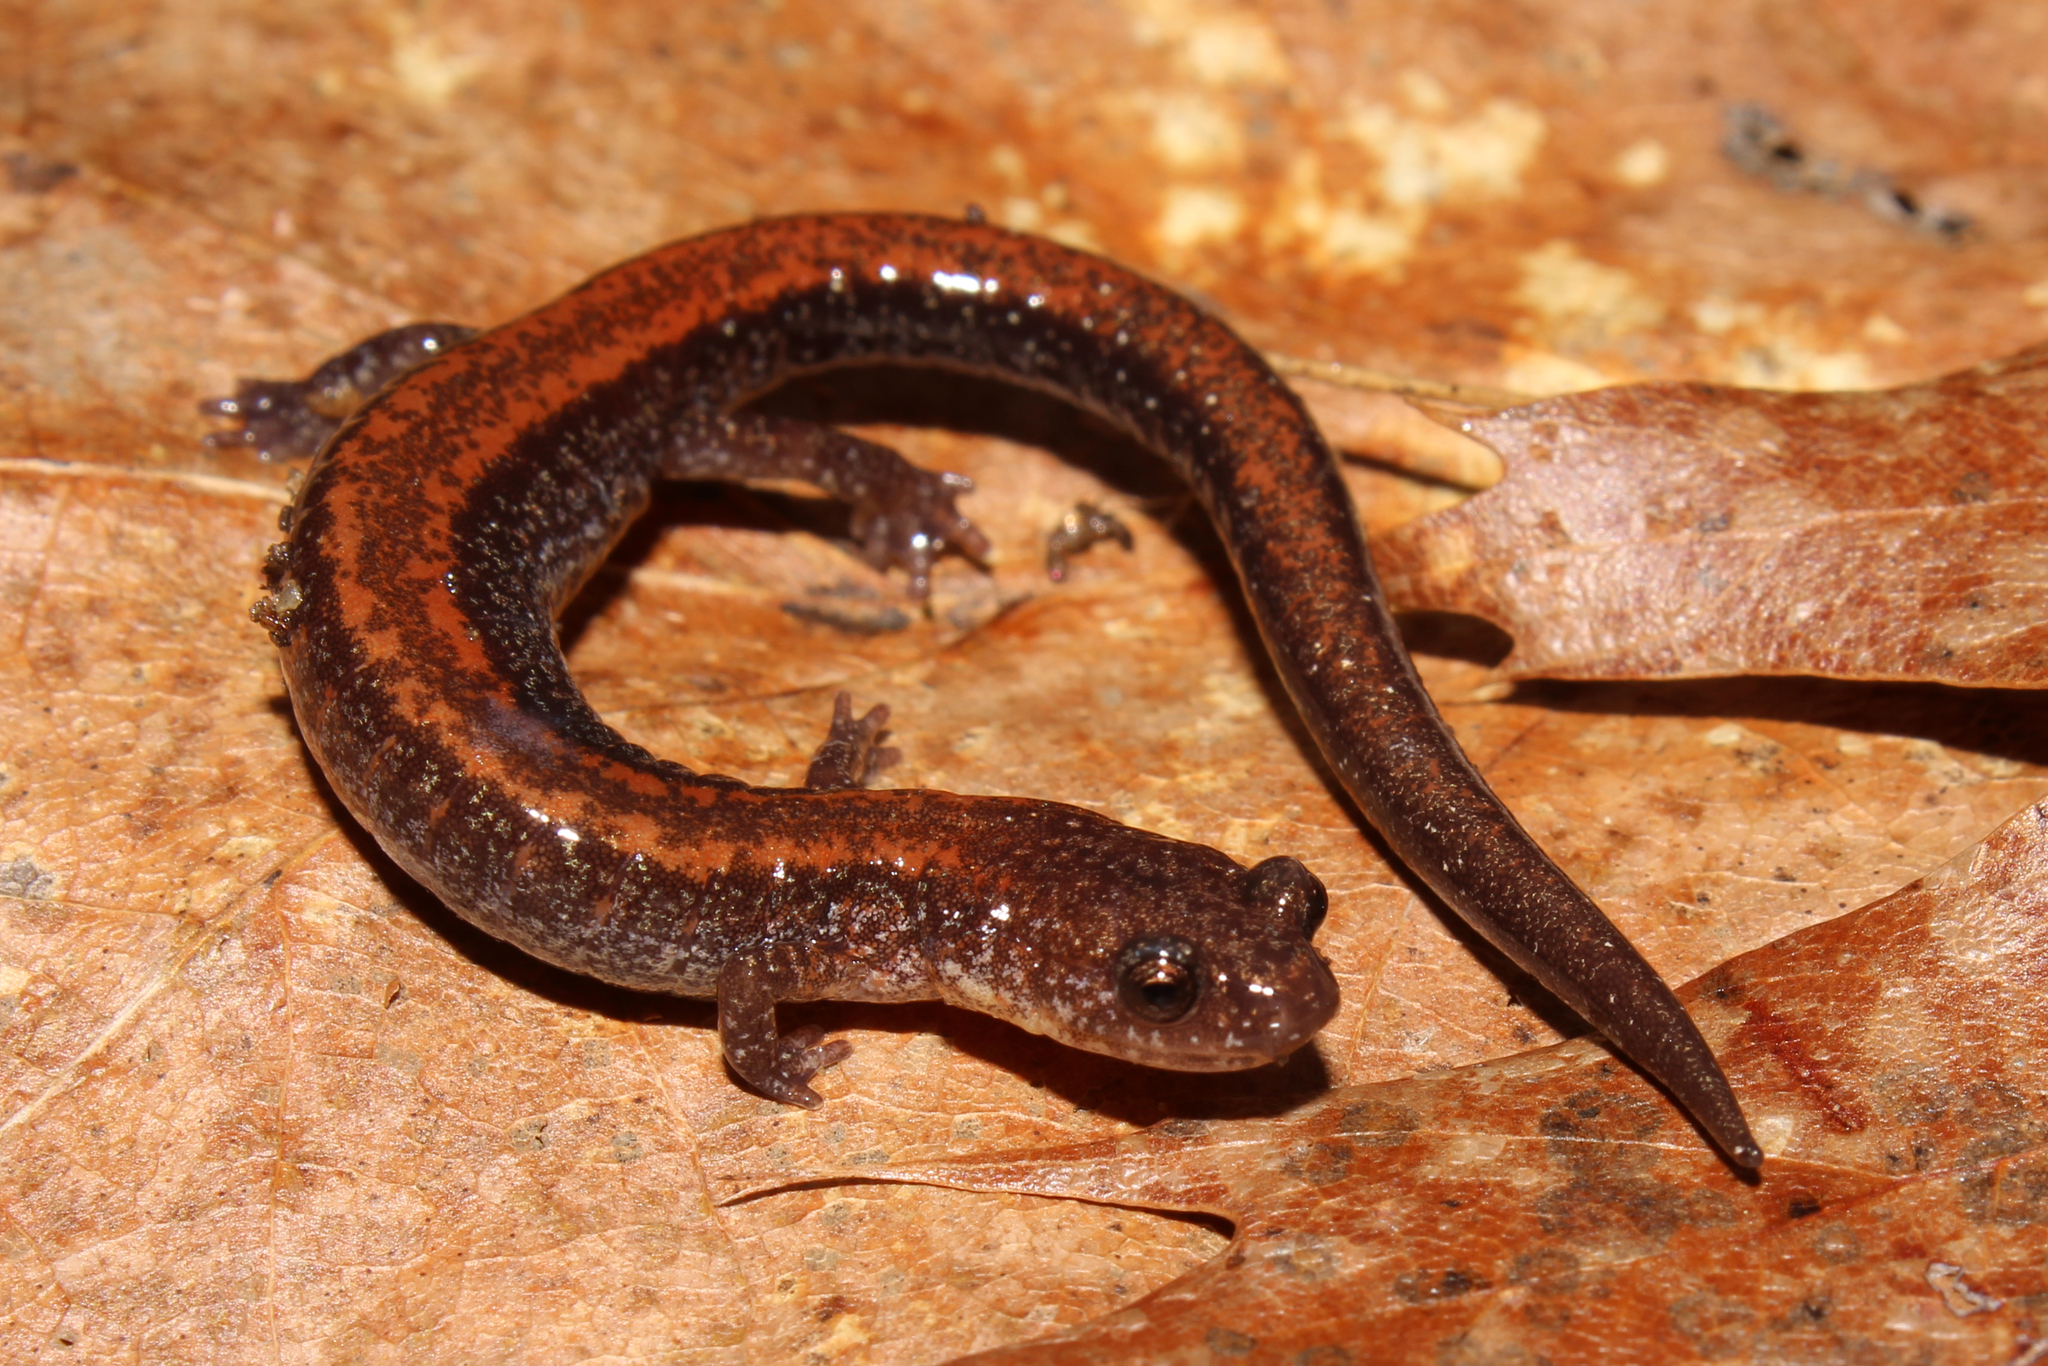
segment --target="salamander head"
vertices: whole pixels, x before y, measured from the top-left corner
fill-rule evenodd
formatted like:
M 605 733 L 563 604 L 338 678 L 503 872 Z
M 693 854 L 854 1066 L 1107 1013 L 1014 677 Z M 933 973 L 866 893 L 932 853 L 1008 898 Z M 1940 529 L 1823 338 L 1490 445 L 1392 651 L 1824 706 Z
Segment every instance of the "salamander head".
M 1310 942 L 1328 907 L 1324 886 L 1298 860 L 1277 856 L 1247 870 L 1217 851 L 1103 822 L 1115 839 L 1055 839 L 1023 877 L 984 869 L 976 906 L 958 919 L 950 948 L 939 957 L 939 985 L 947 998 L 1079 1048 L 1161 1068 L 1191 1071 L 1240 1070 L 1284 1058 L 1309 1040 L 1335 1013 L 1339 991 L 1328 964 Z

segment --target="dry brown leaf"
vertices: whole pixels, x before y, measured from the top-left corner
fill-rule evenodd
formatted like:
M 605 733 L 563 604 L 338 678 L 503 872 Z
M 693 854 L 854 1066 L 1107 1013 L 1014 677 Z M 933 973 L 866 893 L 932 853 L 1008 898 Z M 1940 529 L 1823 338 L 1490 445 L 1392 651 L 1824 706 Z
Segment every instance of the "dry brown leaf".
M 1946 868 L 1879 903 L 1736 959 L 1681 992 L 1725 1063 L 1770 1156 L 1758 1180 L 1735 1175 L 1642 1077 L 1585 1041 L 1413 1080 L 1339 1089 L 1275 1118 L 1182 1119 L 1114 1140 L 903 1163 L 879 1159 L 858 1175 L 1060 1195 L 1115 1204 L 1213 1211 L 1239 1228 L 1229 1252 L 1144 1301 L 1063 1337 L 973 1358 L 977 1363 L 1287 1361 L 2028 1361 L 2048 1334 L 2048 1091 L 2040 1065 L 2048 1028 L 2038 1002 L 2048 983 L 2048 806 L 2032 807 Z M 798 1168 L 790 1180 L 855 1174 Z M 714 1167 L 715 1182 L 746 1178 Z
M 1392 600 L 1404 607 L 1472 613 L 1502 626 L 1516 641 L 1502 667 L 1513 677 L 1627 678 L 1806 673 L 1832 677 L 2048 688 L 2048 345 L 1930 382 L 1870 393 L 1790 394 L 1675 383 L 1643 384 L 1569 395 L 1458 422 L 1506 458 L 1505 482 L 1464 504 L 1379 537 L 1374 554 Z
M 1445 407 L 1454 402 L 1477 413 L 1489 407 L 1468 396 L 1472 391 L 1455 386 L 1440 386 L 1450 393 L 1430 394 L 1432 387 L 1393 383 L 1390 377 L 1348 372 L 1343 367 L 1298 365 L 1276 356 L 1276 366 L 1303 399 L 1324 436 L 1340 452 L 1381 462 L 1409 476 L 1467 490 L 1486 489 L 1499 482 L 1504 472 L 1499 454 L 1482 442 L 1432 418 L 1406 399 L 1435 399 Z M 1521 396 L 1489 394 L 1491 410 L 1512 406 Z M 1410 519 L 1387 519 L 1396 524 Z
M 598 595 L 577 632 L 576 666 L 608 716 L 657 748 L 766 781 L 793 777 L 834 686 L 849 679 L 905 707 L 914 780 L 1070 793 L 1240 850 L 1307 849 L 1337 893 L 1329 946 L 1347 980 L 1347 1010 L 1316 1055 L 1274 1075 L 1188 1081 L 1084 1058 L 955 1011 L 812 1008 L 811 1017 L 855 1032 L 860 1052 L 825 1081 L 832 1105 L 811 1117 L 740 1094 L 717 1065 L 708 1009 L 621 996 L 537 968 L 467 933 L 334 821 L 291 734 L 265 640 L 244 618 L 274 508 L 261 489 L 216 479 L 18 464 L 6 486 L 9 634 L 29 646 L 0 682 L 0 724 L 10 741 L 0 807 L 9 984 L 11 1210 L 27 1256 L 10 1296 L 18 1346 L 61 1334 L 92 1350 L 132 1335 L 167 1344 L 204 1305 L 209 1343 L 275 1326 L 357 1342 L 405 1340 L 453 1360 L 498 1337 L 580 1353 L 716 1331 L 773 1356 L 859 1333 L 875 1343 L 987 1346 L 1106 1313 L 1202 1260 L 1216 1234 L 1129 1211 L 1073 1215 L 1023 1198 L 794 1191 L 713 1216 L 692 1195 L 702 1163 L 784 1178 L 825 1154 L 857 1168 L 916 1155 L 1101 1138 L 1165 1116 L 1298 1103 L 1323 1081 L 1403 1075 L 1428 1061 L 1493 1056 L 1549 1034 L 1371 855 L 1251 683 L 1245 660 L 1213 662 L 1233 629 L 1200 569 L 1155 528 L 1130 564 L 1087 563 L 1071 588 L 1019 602 L 979 632 L 938 621 L 875 637 L 832 631 L 781 610 L 819 582 L 871 593 L 851 558 L 823 543 L 731 526 L 673 527 Z M 1668 969 L 1883 886 L 2040 780 L 1942 745 L 1834 732 L 1821 716 L 1686 717 L 1645 698 L 1605 716 L 1498 705 L 1453 706 L 1467 740 L 1540 832 L 1578 865 Z M 970 468 L 1005 503 L 1030 504 L 1022 478 L 1102 493 L 1077 472 L 956 438 L 928 437 L 921 458 Z M 1915 728 L 1996 746 L 2003 710 L 1973 720 L 1932 696 Z M 983 581 L 956 573 L 941 605 L 979 602 Z M 374 1216 L 386 1239 L 373 1248 L 338 1233 Z M 1698 845 L 1674 860 L 1671 828 Z
M 1206 295 L 1265 346 L 1421 391 L 1547 390 L 1660 375 L 1835 384 L 1930 375 L 2037 339 L 2048 263 L 2042 39 L 2028 6 L 1950 12 L 1581 3 L 1553 12 L 1191 0 L 1096 5 L 618 4 L 567 12 L 460 0 L 431 8 L 18 6 L 0 15 L 0 641 L 0 790 L 2 1353 L 179 1360 L 933 1360 L 1083 1324 L 1198 1266 L 1224 1243 L 1213 1224 L 1027 1195 L 896 1186 L 795 1189 L 714 1209 L 705 1170 L 780 1173 L 1115 1139 L 1157 1119 L 1294 1106 L 1314 1094 L 1540 1047 L 1571 1022 L 1531 1007 L 1380 858 L 1295 737 L 1179 489 L 1058 412 L 970 397 L 970 421 L 1081 460 L 934 431 L 882 431 L 923 464 L 964 469 L 1001 554 L 994 578 L 950 565 L 933 619 L 901 618 L 900 591 L 825 541 L 782 534 L 799 510 L 747 497 L 669 503 L 571 615 L 572 662 L 604 715 L 661 753 L 763 782 L 794 776 L 840 683 L 896 708 L 906 781 L 1064 798 L 1246 856 L 1298 853 L 1330 881 L 1344 1014 L 1290 1069 L 1221 1081 L 1132 1072 L 958 1012 L 815 1007 L 804 1015 L 856 1039 L 821 1115 L 795 1115 L 736 1092 L 717 1063 L 705 1007 L 607 993 L 471 937 L 340 822 L 291 733 L 267 643 L 244 619 L 281 472 L 199 446 L 192 402 L 246 374 L 291 374 L 366 332 L 411 316 L 500 319 L 659 239 L 775 210 L 962 207 L 1087 243 Z M 1674 981 L 1889 891 L 1953 857 L 2048 789 L 2039 696 L 1805 682 L 1523 687 L 1455 658 L 1424 658 L 1424 674 L 1503 795 Z M 1954 250 L 1837 202 L 1782 196 L 1731 171 L 1717 150 L 1728 99 L 1765 99 L 1817 146 L 1976 214 L 1977 236 Z M 1058 591 L 1038 576 L 1039 532 L 1083 495 L 1132 517 L 1137 551 L 1095 550 Z M 1444 504 L 1445 489 L 1354 471 L 1373 529 Z

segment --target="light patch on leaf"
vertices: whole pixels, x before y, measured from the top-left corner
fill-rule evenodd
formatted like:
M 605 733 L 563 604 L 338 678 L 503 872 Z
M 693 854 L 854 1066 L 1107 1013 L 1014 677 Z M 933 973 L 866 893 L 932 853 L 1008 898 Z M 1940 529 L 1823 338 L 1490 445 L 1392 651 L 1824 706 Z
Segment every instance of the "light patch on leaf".
M 1320 260 L 1341 274 L 1372 274 L 1386 271 L 1408 258 L 1424 220 L 1414 213 L 1373 214 L 1343 207 L 1332 211 L 1322 226 L 1318 243 Z
M 1232 819 L 1218 832 L 1209 837 L 1209 841 L 1216 847 L 1242 862 L 1249 864 L 1257 863 L 1275 852 L 1273 837 L 1280 824 L 1276 819 Z
M 1447 1166 L 1493 1164 L 1506 1150 L 1507 1142 L 1504 1135 L 1493 1133 L 1472 1133 L 1455 1137 L 1445 1142 L 1441 1150 L 1441 1161 Z
M 1023 232 L 1036 232 L 1042 228 L 1045 220 L 1043 210 L 1038 200 L 1024 196 L 1010 196 L 1003 199 L 996 209 L 996 216 L 1003 225 L 1013 230 Z
M 1245 151 L 1242 130 L 1230 107 L 1213 97 L 1195 92 L 1181 92 L 1160 96 L 1152 106 L 1151 147 L 1156 156 L 1171 169 L 1184 172 L 1230 169 L 1241 163 Z
M 226 840 L 215 851 L 214 858 L 219 861 L 237 861 L 266 854 L 278 846 L 276 840 L 262 836 L 245 835 Z
M 1798 1134 L 1798 1124 L 1792 1116 L 1766 1113 L 1750 1115 L 1752 1134 L 1767 1157 L 1780 1156 L 1789 1150 Z
M 1242 672 L 1217 670 L 1205 675 L 1202 681 L 1204 707 L 1211 715 L 1236 719 L 1253 717 L 1271 710 L 1266 696 L 1253 677 Z
M 488 59 L 480 53 L 447 51 L 439 34 L 417 32 L 407 23 L 397 26 L 391 51 L 391 68 L 401 90 L 418 104 L 432 108 L 444 106 L 488 67 Z
M 1643 138 L 1632 143 L 1614 158 L 1611 174 L 1618 183 L 1633 188 L 1648 188 L 1663 183 L 1669 175 L 1670 155 L 1664 144 L 1653 138 Z
M 1193 840 L 1197 838 L 1197 834 L 1183 817 L 1184 808 L 1172 801 L 1153 801 L 1140 804 L 1127 819 L 1127 823 L 1174 839 Z
M 1770 310 L 1756 302 L 1713 291 L 1692 303 L 1685 311 L 1695 328 L 1736 348 L 1723 367 L 1722 379 L 1754 388 L 1814 390 L 1856 390 L 1874 387 L 1875 382 L 1869 361 L 1861 352 L 1828 349 L 1815 334 L 1812 319 L 1793 309 Z M 1895 345 L 1910 338 L 1903 328 L 1883 314 L 1872 314 L 1860 331 L 1863 339 L 1874 344 Z
M 1606 341 L 1656 326 L 1665 319 L 1666 306 L 1646 292 L 1630 272 L 1586 259 L 1573 243 L 1561 239 L 1552 241 L 1521 257 L 1522 279 L 1511 297 L 1541 321 L 1545 332 L 1562 332 L 1583 340 Z
M 1013 186 L 1022 186 L 1028 180 L 1028 167 L 1023 155 L 1014 145 L 1006 142 L 997 144 L 990 149 L 986 157 L 989 168 Z
M 1291 82 L 1294 72 L 1271 25 L 1259 15 L 1232 11 L 1197 0 L 1134 0 L 1130 7 L 1140 42 L 1172 46 L 1188 73 L 1204 84 L 1216 87 L 1246 86 L 1278 88 Z
M 1601 370 L 1542 348 L 1507 348 L 1508 358 L 1503 368 L 1503 383 L 1512 390 L 1534 396 L 1549 396 L 1586 391 L 1606 386 L 1611 381 Z
M 1080 250 L 1098 253 L 1104 252 L 1104 245 L 1093 224 L 1081 218 L 1065 218 L 1047 222 L 1042 229 L 1042 234 L 1063 245 Z
M 1314 152 L 1301 152 L 1290 165 L 1287 179 L 1260 236 L 1267 251 L 1291 251 L 1316 271 L 1341 276 L 1380 275 L 1396 279 L 1428 220 L 1427 210 L 1418 204 L 1396 209 L 1368 208 L 1355 192 L 1333 200 L 1323 191 L 1321 158 Z
M 807 1347 L 807 1353 L 831 1360 L 868 1345 L 871 1339 L 859 1316 L 854 1314 L 842 1314 L 834 1320 L 831 1332 L 823 1339 Z
M 1443 202 L 1486 202 L 1518 196 L 1522 177 L 1546 134 L 1547 124 L 1533 107 L 1511 100 L 1493 99 L 1465 119 L 1447 119 L 1452 97 L 1429 73 L 1410 68 L 1397 82 L 1408 112 L 1385 103 L 1355 104 L 1343 120 L 1342 131 L 1380 163 L 1370 189 L 1324 190 L 1322 158 L 1305 149 L 1291 160 L 1282 189 L 1261 230 L 1261 244 L 1270 252 L 1292 252 L 1318 272 L 1342 277 L 1374 275 L 1397 280 L 1429 223 L 1432 207 Z
M 1232 191 L 1220 187 L 1203 185 L 1175 185 L 1167 189 L 1161 211 L 1153 230 L 1153 236 L 1161 247 L 1170 251 L 1182 251 L 1234 238 L 1245 223 L 1246 211 L 1242 198 Z
M 1743 349 L 1736 358 L 1729 379 L 1747 387 L 1805 390 L 1854 390 L 1874 387 L 1875 381 L 1868 359 L 1859 352 L 1825 352 L 1811 350 L 1790 338 L 1780 338 Z
M 1350 138 L 1380 161 L 1379 190 L 1386 203 L 1393 206 L 1427 205 L 1445 201 L 1484 202 L 1512 198 L 1521 193 L 1521 178 L 1543 141 L 1548 127 L 1539 110 L 1516 100 L 1492 99 L 1465 119 L 1445 122 L 1434 116 L 1409 117 L 1386 103 L 1361 104 L 1349 112 L 1343 127 Z M 1416 100 L 1410 101 L 1435 110 L 1448 101 Z
M 1756 302 L 1739 300 L 1720 293 L 1712 293 L 1696 301 L 1688 310 L 1695 327 L 1711 336 L 1722 336 L 1739 326 L 1760 326 L 1765 320 L 1765 310 Z

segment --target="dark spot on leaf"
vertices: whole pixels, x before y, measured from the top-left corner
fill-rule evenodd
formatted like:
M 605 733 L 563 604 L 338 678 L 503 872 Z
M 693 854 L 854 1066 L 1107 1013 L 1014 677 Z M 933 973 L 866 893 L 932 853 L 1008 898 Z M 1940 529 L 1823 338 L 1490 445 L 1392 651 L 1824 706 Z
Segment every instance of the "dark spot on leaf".
M 1424 1269 L 1404 1273 L 1395 1280 L 1392 1290 L 1396 1297 L 1409 1304 L 1421 1304 L 1458 1298 L 1475 1290 L 1490 1288 L 1490 1283 L 1475 1272 L 1464 1268 L 1452 1268 L 1444 1270 Z
M 1204 1345 L 1213 1353 L 1220 1356 L 1232 1357 L 1249 1355 L 1257 1348 L 1258 1340 L 1254 1337 L 1221 1327 L 1210 1329 L 1204 1337 Z
M 10 187 L 15 193 L 38 194 L 46 193 L 78 174 L 78 168 L 72 163 L 47 159 L 27 151 L 15 151 L 0 159 L 6 168 Z M 68 1346 L 71 1340 L 59 1337 Z
M 46 900 L 54 890 L 56 880 L 54 874 L 42 870 L 28 856 L 19 856 L 8 864 L 0 865 L 0 896 L 24 900 Z
M 1412 1108 L 1392 1105 L 1380 1100 L 1368 1100 L 1346 1106 L 1338 1118 L 1335 1128 L 1337 1133 L 1357 1140 L 1369 1146 L 1397 1146 L 1405 1142 L 1419 1126 L 1419 1116 Z
M 1545 1248 L 1518 1256 L 1511 1265 L 1507 1276 L 1508 1284 L 1529 1286 L 1540 1293 L 1551 1294 L 1570 1293 L 1578 1288 L 1580 1277 L 1580 1260 L 1574 1253 L 1558 1248 Z
M 1355 1151 L 1350 1143 L 1321 1141 L 1298 1146 L 1282 1160 L 1282 1168 L 1288 1175 L 1312 1185 L 1330 1185 L 1342 1180 L 1349 1175 Z
M 1970 470 L 1959 478 L 1950 490 L 1951 501 L 1960 504 L 1981 503 L 1990 501 L 1994 488 L 1987 472 L 1980 470 Z

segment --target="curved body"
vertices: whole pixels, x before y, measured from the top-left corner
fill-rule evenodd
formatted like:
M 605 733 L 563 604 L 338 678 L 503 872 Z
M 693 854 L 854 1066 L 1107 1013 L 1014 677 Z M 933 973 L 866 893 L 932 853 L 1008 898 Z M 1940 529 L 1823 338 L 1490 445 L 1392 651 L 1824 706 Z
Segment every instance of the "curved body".
M 1162 1066 L 1249 1066 L 1294 1048 L 1328 1017 L 1335 991 L 1302 923 L 1306 872 L 1241 869 L 1227 857 L 1052 803 L 918 791 L 762 790 L 651 757 L 603 725 L 568 678 L 550 618 L 646 503 L 656 476 L 745 472 L 727 414 L 792 375 L 842 363 L 889 360 L 964 368 L 1051 390 L 1114 420 L 1175 463 L 1220 529 L 1277 666 L 1319 745 L 1369 819 L 1446 903 L 1667 1086 L 1739 1164 L 1761 1160 L 1711 1053 L 1663 982 L 1497 801 L 1440 721 L 1398 640 L 1332 456 L 1292 391 L 1221 323 L 1182 298 L 1102 259 L 987 226 L 917 216 L 849 215 L 767 220 L 666 246 L 605 272 L 552 304 L 458 346 L 372 398 L 328 444 L 298 497 L 267 605 L 303 734 L 344 801 L 396 860 L 467 919 L 551 962 L 623 985 L 726 998 L 720 977 L 753 974 L 772 999 L 938 997 L 993 1012 L 1075 1044 Z M 1277 1017 L 1232 1016 L 1185 1037 L 1102 1013 L 1092 962 L 1163 925 L 1239 975 L 1258 974 Z

